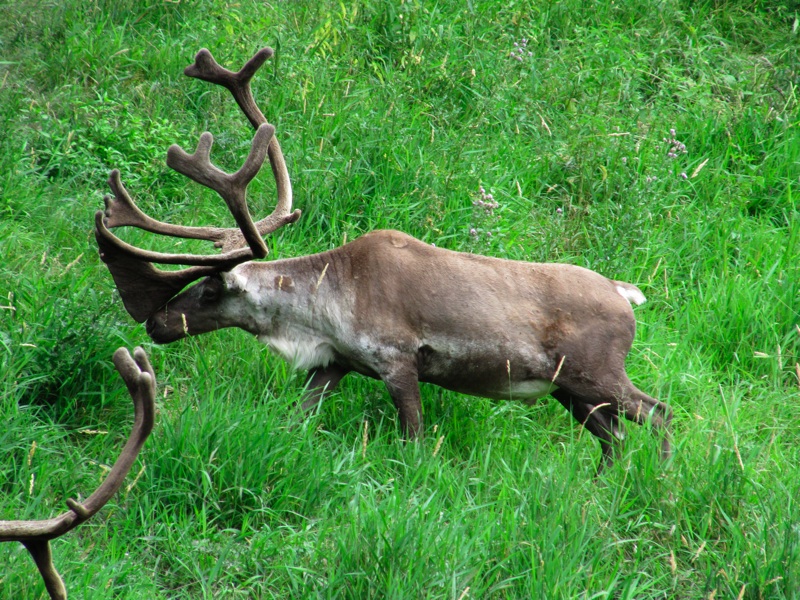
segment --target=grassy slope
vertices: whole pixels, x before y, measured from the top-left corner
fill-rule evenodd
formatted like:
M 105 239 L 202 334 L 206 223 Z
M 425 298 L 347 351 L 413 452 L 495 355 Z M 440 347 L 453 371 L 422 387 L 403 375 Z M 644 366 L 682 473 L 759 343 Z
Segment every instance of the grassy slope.
M 527 409 L 423 388 L 427 438 L 421 444 L 400 444 L 393 410 L 381 385 L 353 377 L 326 402 L 319 415 L 299 424 L 286 410 L 299 396 L 301 379 L 240 332 L 226 331 L 167 347 L 148 347 L 164 391 L 156 430 L 141 456 L 139 477 L 98 518 L 55 544 L 56 560 L 74 597 L 437 597 L 467 597 L 795 598 L 800 587 L 798 375 L 800 127 L 798 123 L 798 25 L 790 3 L 718 2 L 379 2 L 206 3 L 72 2 L 21 0 L 0 11 L 0 181 L 0 293 L 0 419 L 0 518 L 44 518 L 62 509 L 64 497 L 90 492 L 115 456 L 130 423 L 129 403 L 109 363 L 114 348 L 148 343 L 120 306 L 89 232 L 110 169 L 116 166 L 139 203 L 161 218 L 196 224 L 225 220 L 220 201 L 163 167 L 164 150 L 175 141 L 189 148 L 206 128 L 216 135 L 215 160 L 232 170 L 246 151 L 250 134 L 229 98 L 179 74 L 201 46 L 234 68 L 264 44 L 279 50 L 256 82 L 256 94 L 281 135 L 303 219 L 271 240 L 275 257 L 323 250 L 377 227 L 399 228 L 440 246 L 518 259 L 570 261 L 640 285 L 650 301 L 636 310 L 640 328 L 628 365 L 639 386 L 674 406 L 676 455 L 667 471 L 658 464 L 653 438 L 631 428 L 625 459 L 598 483 L 591 479 L 598 447 L 553 401 Z M 16 543 L 0 546 L 0 598 L 38 597 L 44 593 L 27 553 Z M 474 206 L 482 185 L 500 204 L 491 214 Z M 269 205 L 272 189 L 264 176 L 251 195 Z M 671 159 L 672 129 L 687 151 Z

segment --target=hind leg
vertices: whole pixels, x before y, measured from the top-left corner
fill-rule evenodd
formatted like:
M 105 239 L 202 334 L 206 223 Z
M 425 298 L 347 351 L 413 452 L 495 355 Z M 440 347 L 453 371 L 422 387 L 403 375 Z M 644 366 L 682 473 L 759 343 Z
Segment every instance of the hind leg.
M 593 404 L 580 397 L 563 389 L 559 389 L 551 393 L 572 415 L 580 423 L 599 440 L 601 448 L 601 458 L 597 468 L 597 473 L 600 474 L 604 468 L 611 466 L 621 452 L 624 435 L 624 431 L 618 416 L 614 410 L 609 410 L 609 405 Z
M 623 393 L 619 394 L 618 399 L 623 413 L 626 418 L 641 425 L 649 421 L 654 428 L 660 433 L 662 439 L 661 448 L 661 459 L 666 460 L 671 454 L 669 428 L 672 418 L 672 411 L 670 407 L 636 388 L 626 377 L 627 385 L 623 387 Z
M 655 399 L 636 388 L 624 372 L 608 375 L 604 380 L 590 383 L 582 382 L 578 385 L 569 386 L 570 392 L 588 404 L 595 406 L 607 405 L 603 412 L 623 416 L 630 421 L 643 425 L 649 422 L 662 436 L 661 453 L 662 459 L 667 459 L 671 453 L 669 434 L 669 427 L 672 417 L 672 410 L 665 404 Z

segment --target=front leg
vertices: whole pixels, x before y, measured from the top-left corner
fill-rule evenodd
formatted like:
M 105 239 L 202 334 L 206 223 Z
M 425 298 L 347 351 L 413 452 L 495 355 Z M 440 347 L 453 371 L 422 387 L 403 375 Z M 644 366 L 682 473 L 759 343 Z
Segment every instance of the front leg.
M 415 365 L 399 365 L 390 369 L 389 373 L 381 376 L 398 411 L 402 431 L 407 440 L 413 440 L 421 434 L 422 428 L 422 411 L 417 369 Z
M 303 411 L 308 412 L 320 403 L 324 394 L 332 391 L 336 388 L 343 377 L 348 374 L 350 370 L 335 364 L 332 364 L 327 367 L 320 367 L 309 370 L 306 382 L 306 390 L 305 399 L 302 405 Z

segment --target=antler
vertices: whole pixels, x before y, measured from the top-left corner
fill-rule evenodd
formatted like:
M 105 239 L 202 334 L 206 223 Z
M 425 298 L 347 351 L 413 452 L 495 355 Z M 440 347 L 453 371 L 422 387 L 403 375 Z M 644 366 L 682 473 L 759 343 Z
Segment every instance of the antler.
M 35 521 L 0 521 L 0 542 L 19 541 L 27 548 L 34 560 L 44 580 L 46 588 L 51 599 L 67 599 L 66 588 L 53 564 L 50 541 L 68 532 L 89 519 L 101 509 L 119 489 L 152 429 L 154 421 L 155 376 L 145 351 L 137 346 L 132 359 L 126 348 L 117 349 L 113 357 L 114 364 L 125 382 L 134 404 L 135 420 L 131 434 L 120 455 L 106 478 L 91 496 L 81 503 L 67 498 L 66 503 L 70 510 L 55 518 Z
M 263 48 L 256 53 L 243 67 L 239 72 L 234 73 L 220 66 L 207 49 L 200 49 L 195 58 L 195 62 L 184 70 L 185 75 L 223 86 L 231 92 L 238 105 L 250 122 L 254 129 L 258 129 L 262 124 L 267 122 L 263 114 L 255 103 L 250 86 L 250 80 L 265 61 L 273 55 L 272 48 Z M 268 154 L 276 183 L 278 200 L 274 213 L 257 223 L 260 232 L 262 226 L 270 232 L 280 226 L 276 222 L 280 215 L 290 214 L 292 204 L 292 189 L 287 167 L 278 141 L 273 136 L 268 148 Z
M 269 252 L 262 237 L 296 220 L 300 217 L 300 210 L 292 211 L 292 189 L 284 157 L 274 134 L 274 127 L 268 123 L 254 101 L 250 86 L 251 77 L 273 52 L 270 48 L 263 48 L 238 72 L 234 73 L 220 66 L 206 48 L 197 53 L 194 63 L 184 70 L 186 75 L 221 85 L 228 89 L 256 131 L 249 154 L 244 164 L 236 173 L 228 174 L 213 165 L 209 159 L 214 136 L 207 132 L 202 134 L 195 152 L 191 155 L 177 145 L 170 146 L 167 157 L 168 166 L 201 184 L 214 190 L 223 198 L 237 223 L 238 228 L 192 227 L 175 225 L 155 220 L 144 213 L 137 207 L 120 180 L 119 171 L 113 169 L 108 182 L 114 195 L 105 199 L 106 209 L 95 214 L 97 241 L 103 261 L 108 265 L 127 310 L 139 323 L 145 320 L 189 283 L 211 273 L 229 269 L 238 264 L 254 258 L 263 258 Z M 176 237 L 209 240 L 224 252 L 219 255 L 168 254 L 143 250 L 127 244 L 108 230 L 120 226 L 133 226 L 155 233 Z M 276 183 L 278 199 L 275 209 L 269 216 L 255 223 L 251 219 L 246 200 L 246 187 L 258 173 L 268 156 Z M 173 272 L 157 270 L 149 263 L 195 265 L 192 269 Z

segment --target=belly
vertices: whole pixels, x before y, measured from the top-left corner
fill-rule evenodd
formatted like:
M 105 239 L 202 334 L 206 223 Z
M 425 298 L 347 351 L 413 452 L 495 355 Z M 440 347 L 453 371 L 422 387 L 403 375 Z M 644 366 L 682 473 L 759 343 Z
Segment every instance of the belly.
M 517 382 L 512 382 L 512 385 L 507 389 L 506 395 L 501 398 L 512 400 L 519 400 L 529 404 L 533 404 L 540 398 L 549 394 L 559 388 L 549 380 L 534 379 L 532 380 Z
M 548 380 L 540 379 L 533 379 L 517 381 L 489 381 L 473 378 L 463 372 L 461 377 L 455 378 L 441 378 L 420 376 L 420 381 L 433 384 L 459 393 L 496 400 L 514 400 L 523 402 L 527 404 L 533 404 L 539 399 L 558 389 L 557 385 Z
M 558 389 L 547 376 L 551 373 L 546 355 L 537 349 L 517 349 L 513 353 L 510 348 L 495 347 L 489 351 L 485 348 L 472 348 L 465 352 L 463 346 L 456 349 L 439 347 L 434 349 L 433 345 L 424 347 L 419 351 L 419 380 L 461 393 L 500 400 L 505 399 L 518 400 L 530 403 Z M 506 360 L 499 357 L 509 356 Z

